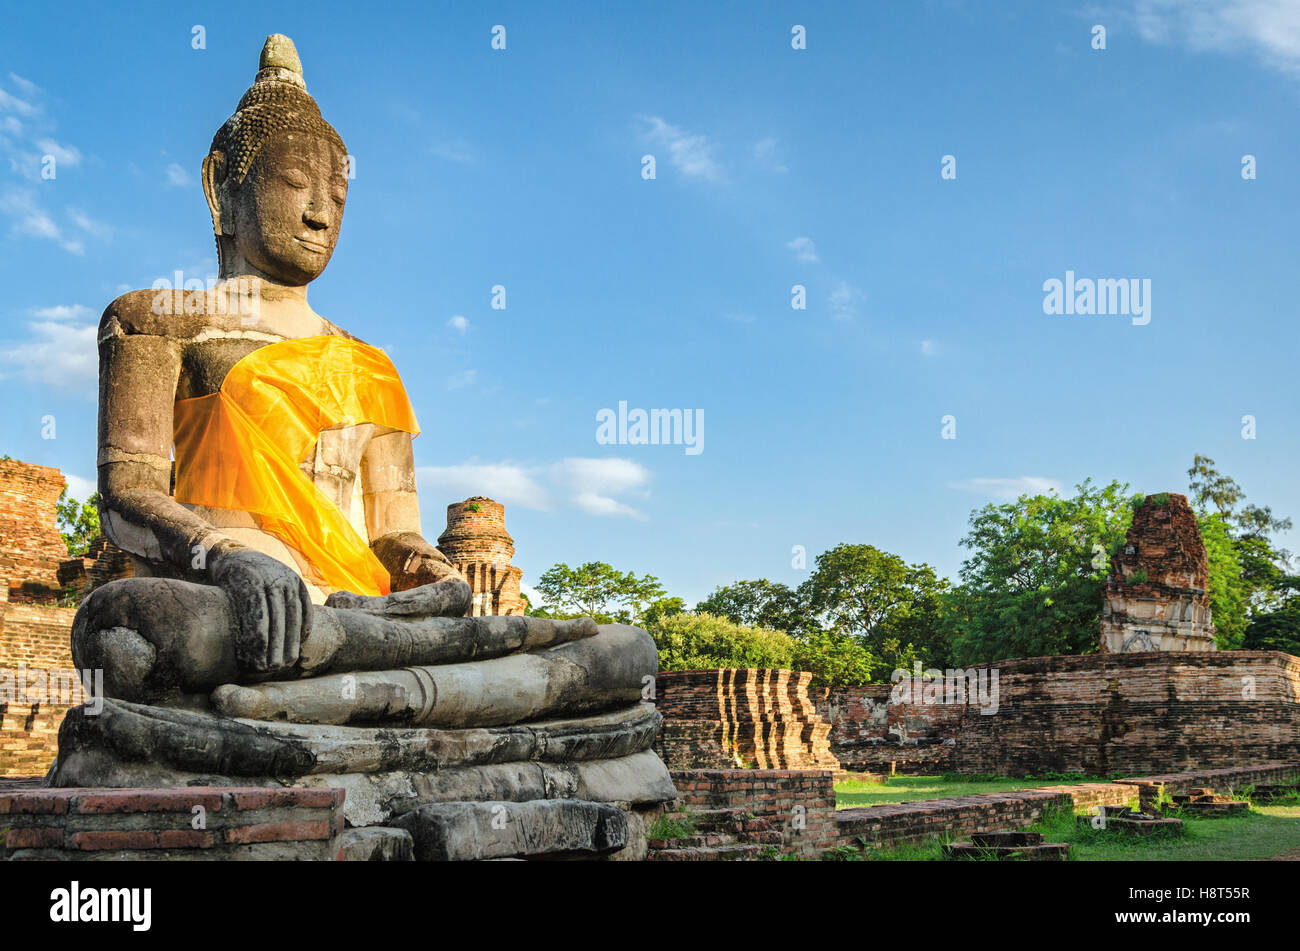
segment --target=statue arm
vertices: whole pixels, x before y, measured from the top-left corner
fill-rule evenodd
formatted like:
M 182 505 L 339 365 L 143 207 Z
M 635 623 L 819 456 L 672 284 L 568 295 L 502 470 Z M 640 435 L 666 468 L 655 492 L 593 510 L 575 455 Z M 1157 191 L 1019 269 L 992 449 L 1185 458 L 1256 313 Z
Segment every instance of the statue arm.
M 171 473 L 172 408 L 181 367 L 180 342 L 162 334 L 135 332 L 119 316 L 116 307 L 111 305 L 100 325 L 100 382 L 98 478 L 102 527 L 106 535 L 118 547 L 149 562 L 162 565 L 183 577 L 195 575 L 194 559 L 196 546 L 207 552 L 233 543 L 206 521 L 175 501 L 170 495 Z
M 106 534 L 117 546 L 181 577 L 221 587 L 229 596 L 240 626 L 235 635 L 235 656 L 242 670 L 250 672 L 280 671 L 297 663 L 301 646 L 310 634 L 312 604 L 305 584 L 291 567 L 233 540 L 171 497 L 171 449 L 173 438 L 173 406 L 181 370 L 181 343 L 140 301 L 128 295 L 111 305 L 100 324 L 100 383 L 98 475 L 101 523 Z
M 361 459 L 361 482 L 366 524 L 372 550 L 389 572 L 393 590 L 397 591 L 446 580 L 462 580 L 455 568 L 438 549 L 421 535 L 420 520 L 411 435 L 400 431 L 387 431 L 372 438 Z

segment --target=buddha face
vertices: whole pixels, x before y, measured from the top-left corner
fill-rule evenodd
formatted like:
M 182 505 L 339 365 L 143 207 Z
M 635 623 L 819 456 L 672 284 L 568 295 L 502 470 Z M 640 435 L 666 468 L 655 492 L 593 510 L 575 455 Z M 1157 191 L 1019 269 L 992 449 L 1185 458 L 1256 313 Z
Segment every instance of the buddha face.
M 241 186 L 230 196 L 233 219 L 226 233 L 232 232 L 235 252 L 268 277 L 288 285 L 303 286 L 321 274 L 331 258 L 338 237 L 347 195 L 346 156 L 338 144 L 324 137 L 285 132 L 276 135 L 259 150 Z

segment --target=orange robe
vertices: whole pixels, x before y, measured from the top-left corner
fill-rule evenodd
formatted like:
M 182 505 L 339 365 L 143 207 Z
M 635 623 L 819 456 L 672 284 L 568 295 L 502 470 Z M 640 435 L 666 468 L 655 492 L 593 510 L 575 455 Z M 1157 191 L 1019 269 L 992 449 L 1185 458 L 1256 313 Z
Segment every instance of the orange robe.
M 260 527 L 299 553 L 328 588 L 364 594 L 388 594 L 390 575 L 341 511 L 298 466 L 313 449 L 322 431 L 335 426 L 368 423 L 417 435 L 420 429 L 394 365 L 380 349 L 349 338 L 327 335 L 284 341 L 259 348 L 237 361 L 214 394 L 178 401 L 174 404 L 175 498 L 182 503 L 250 512 L 257 517 Z

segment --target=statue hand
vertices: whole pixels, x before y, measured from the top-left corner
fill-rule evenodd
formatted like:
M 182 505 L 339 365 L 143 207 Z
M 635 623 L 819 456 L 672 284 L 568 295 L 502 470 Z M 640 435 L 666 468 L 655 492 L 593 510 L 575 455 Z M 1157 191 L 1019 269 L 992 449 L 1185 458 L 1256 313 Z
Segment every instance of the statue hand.
M 274 673 L 294 665 L 298 660 L 302 643 L 309 636 L 312 613 L 312 607 L 305 583 L 292 569 L 266 554 L 247 548 L 231 548 L 214 556 L 210 563 L 211 578 L 229 595 L 238 620 L 235 647 L 236 660 L 241 670 L 251 673 Z
M 383 565 L 389 570 L 392 591 L 397 592 L 447 581 L 464 580 L 443 553 L 415 532 L 403 531 L 383 536 L 372 543 L 372 549 Z

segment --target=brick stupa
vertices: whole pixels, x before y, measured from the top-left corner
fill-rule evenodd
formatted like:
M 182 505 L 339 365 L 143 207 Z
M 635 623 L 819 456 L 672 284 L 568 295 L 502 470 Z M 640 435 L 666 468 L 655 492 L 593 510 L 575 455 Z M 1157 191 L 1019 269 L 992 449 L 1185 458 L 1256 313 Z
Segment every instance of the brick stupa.
M 504 506 L 488 497 L 477 496 L 447 506 L 447 527 L 438 540 L 438 547 L 463 575 L 474 593 L 469 616 L 498 615 L 522 615 L 526 613 L 520 590 L 522 570 L 511 565 L 514 549 L 513 540 L 504 527 Z
M 1164 493 L 1149 496 L 1137 507 L 1125 543 L 1111 559 L 1112 572 L 1105 589 L 1100 636 L 1102 653 L 1123 653 L 1139 651 L 1214 651 L 1216 647 L 1207 592 L 1207 556 L 1195 514 L 1185 495 Z

